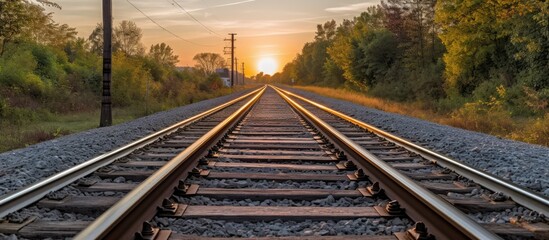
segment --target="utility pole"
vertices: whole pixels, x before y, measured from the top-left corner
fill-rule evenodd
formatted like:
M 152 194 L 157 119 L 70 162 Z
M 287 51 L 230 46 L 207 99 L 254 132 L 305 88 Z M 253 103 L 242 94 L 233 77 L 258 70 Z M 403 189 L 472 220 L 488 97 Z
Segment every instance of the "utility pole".
M 235 58 L 235 84 L 233 85 L 239 85 L 238 68 L 238 60 L 239 59 Z
M 245 85 L 245 64 L 246 63 L 242 62 L 242 76 L 243 74 L 242 79 L 242 85 Z
M 235 51 L 234 42 L 236 41 L 235 38 L 236 33 L 229 33 L 228 35 L 232 36 L 231 37 L 230 39 L 225 39 L 225 41 L 231 41 L 231 47 L 227 47 L 225 48 L 230 48 L 231 60 L 231 74 L 230 79 L 231 81 L 230 86 L 233 87 L 234 85 L 234 72 L 235 68 L 234 61 L 235 60 L 234 55 L 234 49 Z
M 102 100 L 100 120 L 100 127 L 111 126 L 112 124 L 112 108 L 110 87 L 111 83 L 112 61 L 112 0 L 103 0 L 102 4 L 103 10 L 103 44 L 103 83 Z

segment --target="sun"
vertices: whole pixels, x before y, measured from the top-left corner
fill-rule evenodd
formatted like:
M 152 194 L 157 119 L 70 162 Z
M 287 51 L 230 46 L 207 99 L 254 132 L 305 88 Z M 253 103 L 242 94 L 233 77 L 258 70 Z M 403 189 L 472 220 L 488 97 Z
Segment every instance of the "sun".
M 274 74 L 277 70 L 278 66 L 277 61 L 270 57 L 264 57 L 259 60 L 257 64 L 258 68 L 259 71 L 265 73 L 263 74 L 267 74 L 271 75 Z

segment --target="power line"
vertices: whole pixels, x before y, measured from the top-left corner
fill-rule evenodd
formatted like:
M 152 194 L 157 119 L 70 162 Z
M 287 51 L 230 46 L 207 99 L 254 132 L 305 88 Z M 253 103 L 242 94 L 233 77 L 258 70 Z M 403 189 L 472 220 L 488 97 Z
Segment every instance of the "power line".
M 197 19 L 189 12 L 183 7 L 175 0 L 172 0 L 173 4 L 174 3 L 189 16 L 195 21 L 198 23 L 211 33 L 216 35 L 221 38 L 222 38 L 222 36 L 211 29 L 205 25 Z
M 147 18 L 152 22 L 165 31 L 169 33 L 175 37 L 186 42 L 196 45 L 201 46 L 208 47 L 212 47 L 217 45 L 206 45 L 193 42 L 189 40 L 185 39 L 174 33 L 162 26 L 146 14 L 135 5 L 128 0 L 125 0 L 143 15 Z

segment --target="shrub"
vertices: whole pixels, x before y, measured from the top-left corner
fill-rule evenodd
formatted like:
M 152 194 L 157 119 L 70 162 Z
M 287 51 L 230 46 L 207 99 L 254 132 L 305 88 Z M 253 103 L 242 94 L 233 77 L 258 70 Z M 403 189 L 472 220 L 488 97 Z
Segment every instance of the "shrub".
M 534 143 L 542 145 L 549 146 L 549 113 L 546 113 L 544 117 L 539 118 L 527 123 L 524 130 L 513 133 L 508 136 L 514 139 L 531 143 Z
M 502 86 L 497 87 L 497 96 L 492 96 L 489 101 L 478 100 L 474 102 L 467 103 L 462 107 L 454 111 L 451 115 L 450 125 L 476 131 L 486 132 L 492 134 L 505 134 L 513 130 L 514 126 L 514 123 L 510 113 L 505 108 L 503 100 L 506 95 L 506 89 Z

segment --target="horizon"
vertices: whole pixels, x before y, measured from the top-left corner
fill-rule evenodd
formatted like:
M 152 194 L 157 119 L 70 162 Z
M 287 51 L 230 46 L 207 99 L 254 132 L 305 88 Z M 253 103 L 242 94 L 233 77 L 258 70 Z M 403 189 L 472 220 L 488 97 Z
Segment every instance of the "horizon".
M 235 0 L 231 1 L 217 0 L 198 1 L 194 0 L 169 0 L 157 2 L 150 2 L 142 0 L 113 1 L 113 27 L 123 20 L 134 21 L 143 32 L 142 42 L 147 52 L 151 45 L 164 42 L 172 47 L 179 60 L 177 66 L 190 67 L 196 65 L 192 59 L 196 53 L 207 52 L 223 54 L 223 50 L 229 42 L 223 41 L 232 32 L 237 33 L 235 45 L 235 55 L 239 63 L 238 70 L 241 71 L 241 63 L 246 62 L 245 72 L 247 76 L 254 75 L 265 69 L 274 69 L 273 72 L 263 72 L 270 74 L 281 71 L 285 64 L 293 60 L 305 43 L 314 40 L 316 25 L 334 19 L 339 24 L 344 19 L 351 19 L 363 12 L 367 7 L 381 3 L 377 0 L 360 1 L 356 0 L 345 0 L 341 1 L 325 0 L 314 1 L 310 0 L 296 2 L 287 0 L 278 1 L 270 0 Z M 55 21 L 77 29 L 79 37 L 87 38 L 98 23 L 102 22 L 101 2 L 97 1 L 82 0 L 77 2 L 66 0 L 56 0 L 63 9 L 45 8 L 53 13 Z M 183 39 L 180 39 L 164 30 L 143 15 L 140 10 L 160 25 Z M 286 10 L 286 6 L 292 6 L 292 10 Z

